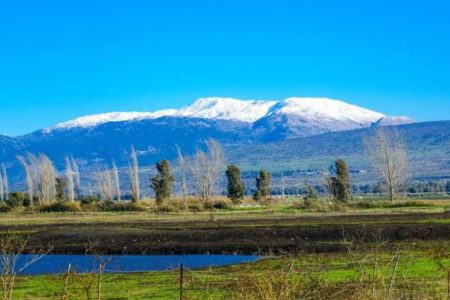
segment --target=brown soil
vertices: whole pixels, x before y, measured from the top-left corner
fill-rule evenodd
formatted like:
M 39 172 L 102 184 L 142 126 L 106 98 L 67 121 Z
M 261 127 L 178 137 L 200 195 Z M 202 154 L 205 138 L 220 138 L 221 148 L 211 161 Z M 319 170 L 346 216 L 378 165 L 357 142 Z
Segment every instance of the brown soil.
M 343 243 L 343 239 L 368 242 L 391 241 L 398 242 L 402 241 L 437 240 L 450 240 L 450 224 L 444 221 L 449 219 L 449 214 L 410 214 L 358 215 L 332 216 L 305 216 L 267 219 L 221 220 L 213 222 L 198 221 L 178 222 L 132 222 L 64 224 L 44 224 L 34 225 L 0 226 L 0 231 L 14 230 L 32 232 L 29 237 L 28 252 L 52 247 L 54 253 L 85 254 L 83 253 L 123 254 L 222 253 L 251 253 L 260 254 L 290 252 L 325 252 L 342 251 L 346 249 Z

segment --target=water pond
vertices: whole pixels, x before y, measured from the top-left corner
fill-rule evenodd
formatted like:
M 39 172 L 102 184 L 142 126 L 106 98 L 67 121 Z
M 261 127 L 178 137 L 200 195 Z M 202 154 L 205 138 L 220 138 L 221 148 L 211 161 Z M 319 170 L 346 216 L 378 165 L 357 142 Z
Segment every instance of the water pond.
M 16 265 L 17 272 L 22 275 L 33 275 L 66 273 L 69 263 L 73 271 L 81 273 L 95 272 L 99 267 L 101 262 L 105 262 L 105 273 L 118 273 L 135 272 L 158 271 L 177 269 L 182 263 L 184 268 L 195 269 L 204 268 L 212 266 L 223 266 L 242 263 L 253 262 L 261 258 L 260 256 L 244 255 L 133 255 L 101 256 L 99 257 L 87 255 L 46 255 L 28 266 L 24 268 L 33 258 L 31 255 L 21 255 L 18 259 Z

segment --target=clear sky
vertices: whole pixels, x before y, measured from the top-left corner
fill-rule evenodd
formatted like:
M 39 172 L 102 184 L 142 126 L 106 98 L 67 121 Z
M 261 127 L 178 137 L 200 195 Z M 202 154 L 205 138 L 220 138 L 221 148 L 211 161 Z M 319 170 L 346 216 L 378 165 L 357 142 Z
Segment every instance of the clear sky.
M 200 96 L 226 96 L 247 99 L 281 99 L 291 96 L 322 96 L 336 98 L 392 115 L 408 115 L 420 121 L 450 119 L 450 0 L 334 0 L 270 0 L 178 0 L 127 0 L 67 0 L 1 0 L 0 6 L 0 133 L 14 135 L 25 133 L 82 115 L 114 111 L 146 111 L 187 105 Z

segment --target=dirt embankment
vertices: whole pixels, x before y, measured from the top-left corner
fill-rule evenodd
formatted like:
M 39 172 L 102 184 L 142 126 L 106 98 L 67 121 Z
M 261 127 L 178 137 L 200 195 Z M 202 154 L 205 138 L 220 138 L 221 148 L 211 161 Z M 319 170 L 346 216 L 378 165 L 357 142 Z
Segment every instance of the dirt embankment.
M 0 226 L 1 233 L 10 230 L 29 232 L 28 252 L 52 247 L 54 253 L 83 254 L 87 252 L 107 254 L 143 254 L 247 253 L 263 254 L 285 252 L 328 252 L 345 250 L 342 240 L 349 240 L 370 242 L 389 241 L 450 240 L 450 226 L 448 214 L 388 214 L 384 215 L 308 216 L 267 219 L 220 220 L 215 222 L 196 221 L 182 222 L 131 222 L 64 224 Z

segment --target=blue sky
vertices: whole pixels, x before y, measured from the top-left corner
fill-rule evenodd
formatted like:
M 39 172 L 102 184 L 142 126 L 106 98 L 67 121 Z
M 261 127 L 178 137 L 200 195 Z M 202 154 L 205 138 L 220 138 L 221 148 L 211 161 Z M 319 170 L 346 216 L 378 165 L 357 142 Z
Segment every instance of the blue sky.
M 1 0 L 0 6 L 0 134 L 18 135 L 82 115 L 113 111 L 146 111 L 187 105 L 200 96 L 226 96 L 247 99 L 281 99 L 291 96 L 323 96 L 341 99 L 391 115 L 408 115 L 420 121 L 450 119 L 450 2 L 446 0 L 361 1 L 357 0 L 277 1 L 251 0 L 127 1 L 112 0 L 106 1 L 31 1 Z

